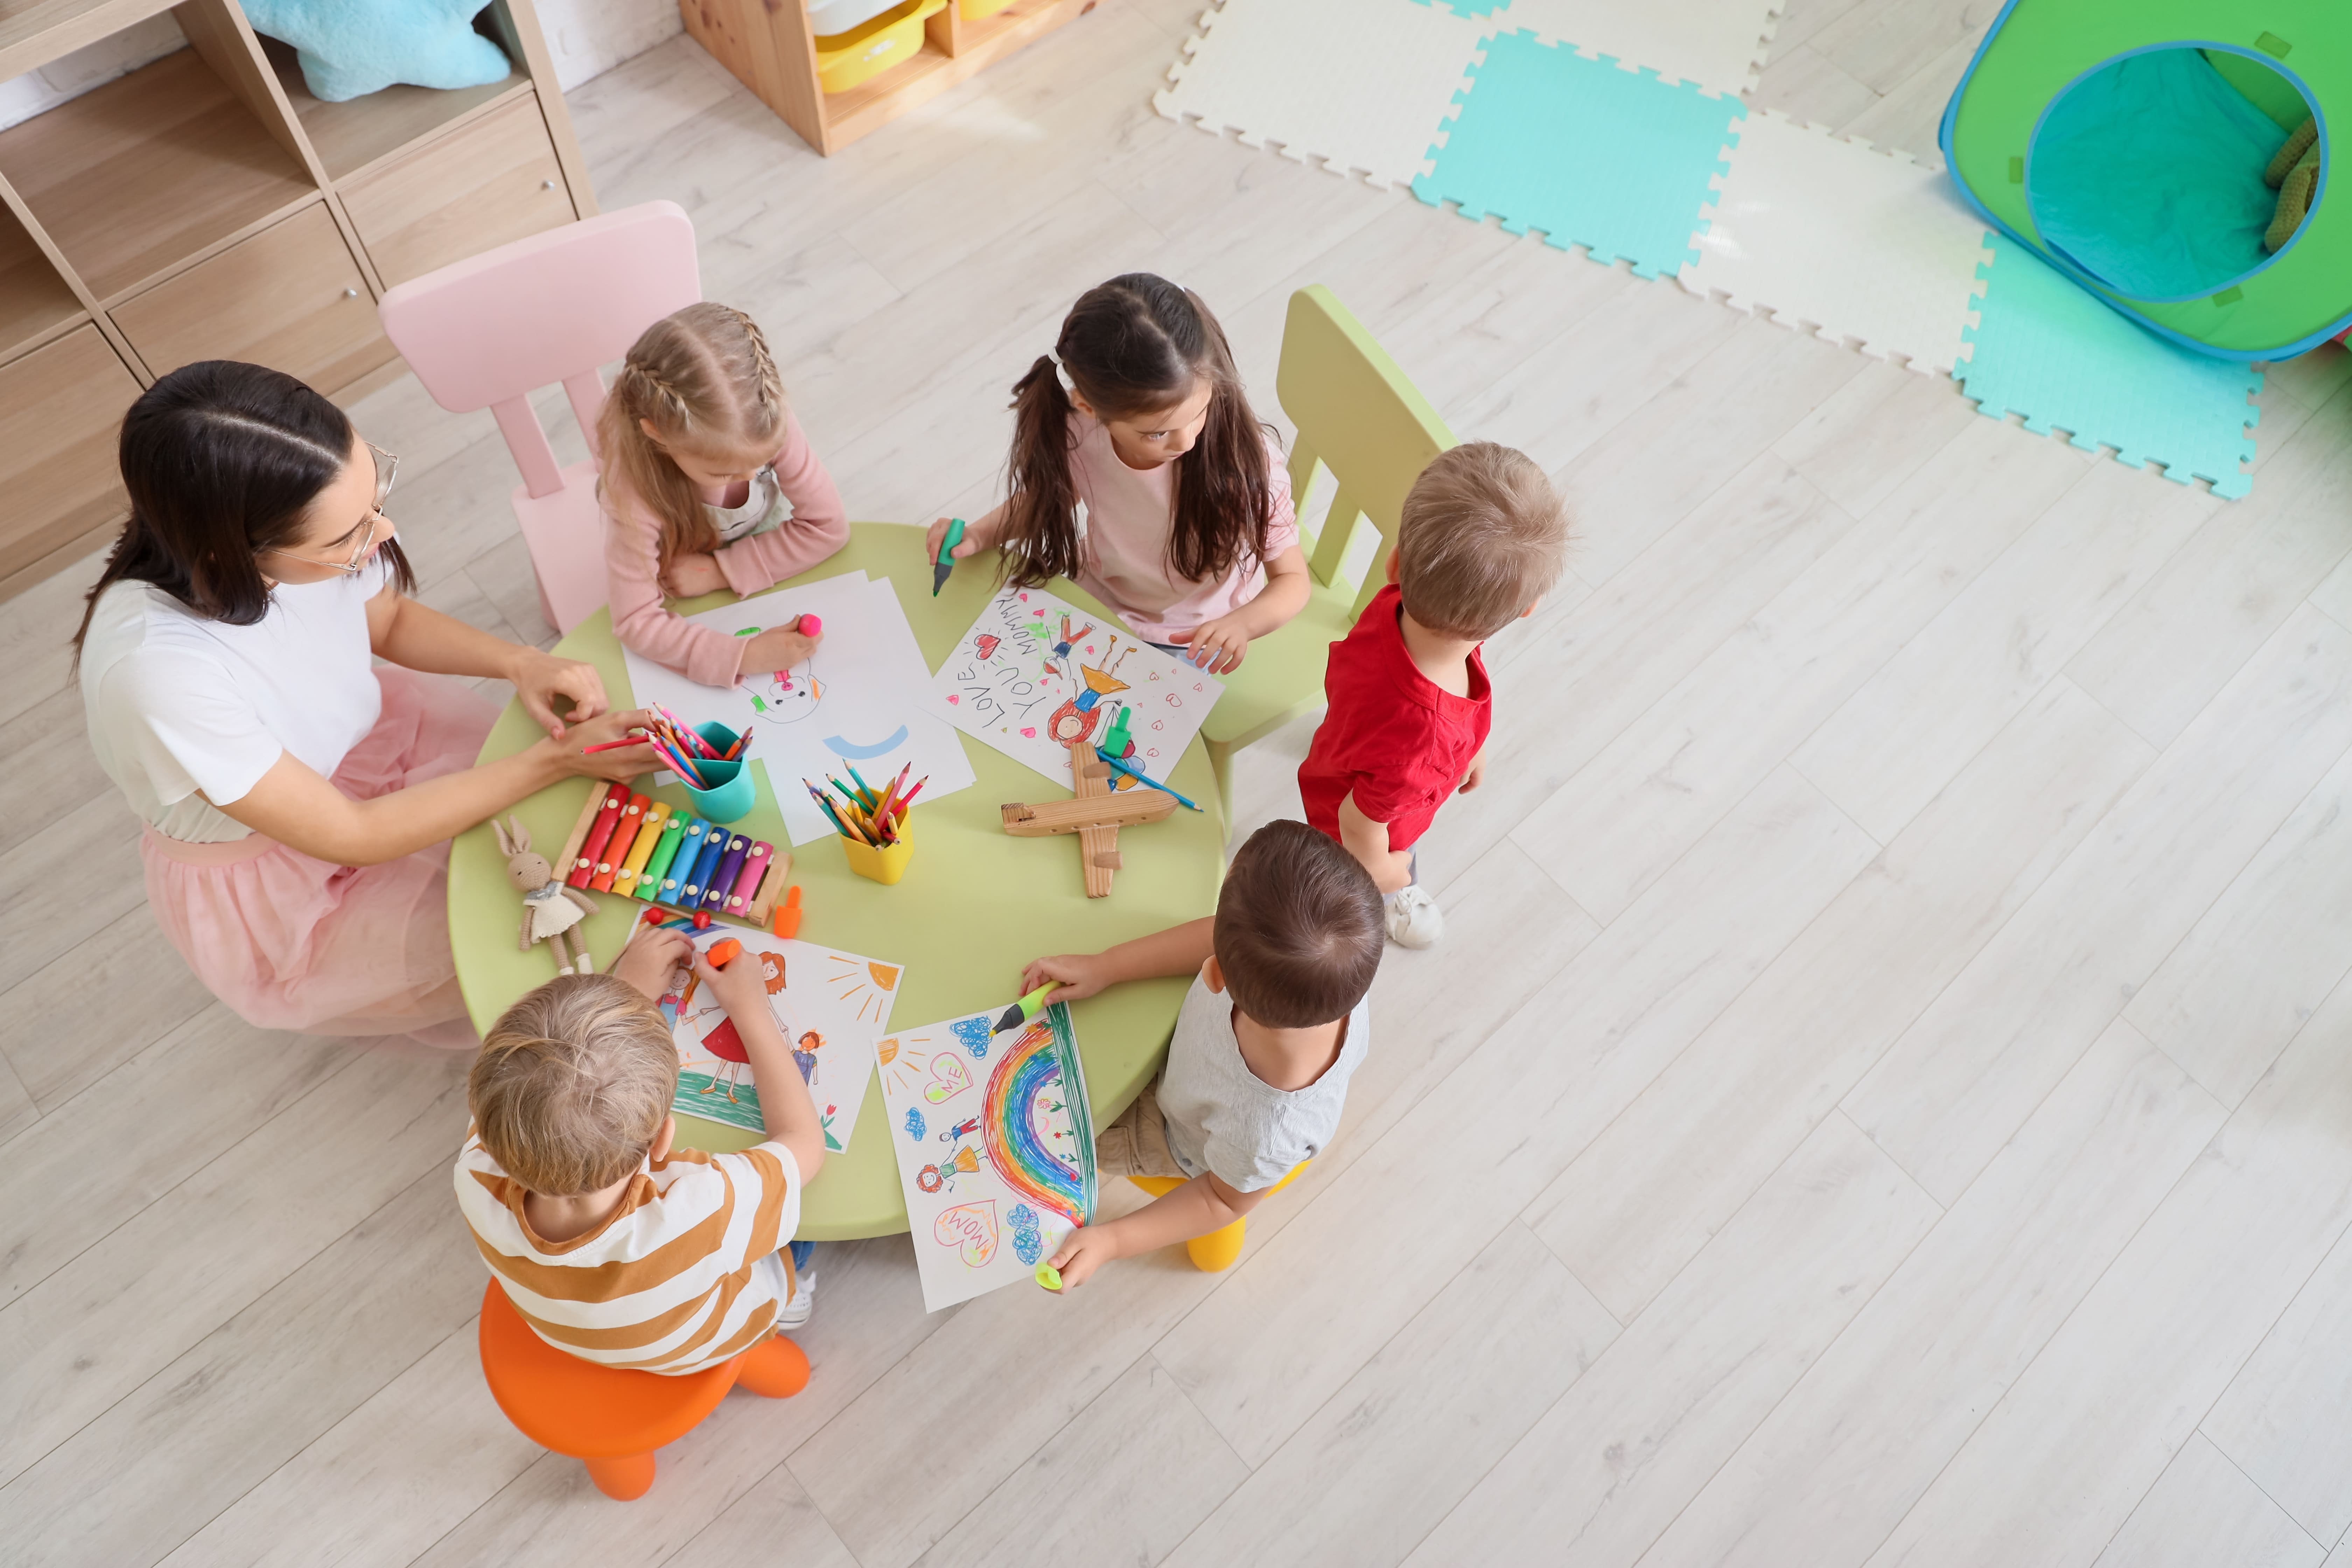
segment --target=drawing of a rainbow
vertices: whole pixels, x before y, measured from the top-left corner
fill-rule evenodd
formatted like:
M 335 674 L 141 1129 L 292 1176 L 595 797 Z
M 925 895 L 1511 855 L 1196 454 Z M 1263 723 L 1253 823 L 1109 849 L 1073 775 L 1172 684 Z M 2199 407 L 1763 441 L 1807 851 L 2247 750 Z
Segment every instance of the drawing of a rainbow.
M 1066 1006 L 1055 1004 L 1045 1009 L 993 1066 L 983 1101 L 981 1133 L 992 1168 L 1006 1186 L 1033 1204 L 1063 1215 L 1075 1226 L 1087 1225 L 1096 1202 L 1097 1178 L 1090 1115 L 1081 1067 Z M 1054 1153 L 1039 1135 L 1033 1109 L 1039 1096 L 1058 1086 L 1065 1107 L 1076 1164 Z

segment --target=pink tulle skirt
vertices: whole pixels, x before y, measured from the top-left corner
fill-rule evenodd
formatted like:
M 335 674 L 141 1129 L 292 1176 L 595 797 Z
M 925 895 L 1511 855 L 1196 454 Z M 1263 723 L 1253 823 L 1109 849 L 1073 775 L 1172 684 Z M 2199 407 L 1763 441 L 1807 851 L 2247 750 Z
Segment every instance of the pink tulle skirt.
M 447 842 L 385 864 L 356 868 L 322 862 L 259 835 L 224 844 L 190 844 L 166 838 L 150 828 L 141 842 L 147 894 L 157 921 L 197 977 L 225 1004 L 257 1026 L 323 1036 L 410 1035 L 431 1045 L 468 1049 L 478 1047 L 457 989 L 446 919 Z M 348 796 L 370 798 L 470 768 L 499 710 L 493 703 L 458 682 L 395 668 L 377 668 L 383 703 L 378 722 L 348 755 L 332 780 Z

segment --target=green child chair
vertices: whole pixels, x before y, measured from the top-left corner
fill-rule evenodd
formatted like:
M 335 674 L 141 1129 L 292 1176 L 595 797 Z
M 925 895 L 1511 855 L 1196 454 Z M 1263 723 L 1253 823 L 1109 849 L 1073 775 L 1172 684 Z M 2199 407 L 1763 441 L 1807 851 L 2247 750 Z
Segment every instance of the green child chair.
M 1303 513 L 1320 468 L 1332 475 L 1338 489 L 1309 557 L 1314 585 L 1307 606 L 1279 631 L 1253 642 L 1241 669 L 1224 678 L 1226 689 L 1202 729 L 1229 830 L 1234 820 L 1231 762 L 1234 754 L 1320 704 L 1328 646 L 1348 635 L 1363 605 L 1384 582 L 1382 562 L 1396 534 L 1403 498 L 1425 465 L 1456 440 L 1425 398 L 1328 289 L 1318 284 L 1297 291 L 1290 300 L 1276 379 L 1276 395 L 1298 432 L 1288 465 L 1294 500 Z M 1371 531 L 1370 563 L 1358 582 L 1340 575 L 1360 526 Z

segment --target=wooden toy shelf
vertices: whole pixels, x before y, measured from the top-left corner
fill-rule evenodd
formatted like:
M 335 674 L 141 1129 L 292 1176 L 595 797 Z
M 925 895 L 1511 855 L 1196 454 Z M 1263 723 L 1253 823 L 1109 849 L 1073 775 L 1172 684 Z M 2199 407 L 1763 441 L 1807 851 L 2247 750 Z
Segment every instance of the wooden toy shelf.
M 238 358 L 283 369 L 346 404 L 390 380 L 402 368 L 376 318 L 375 302 L 389 286 L 500 243 L 596 212 L 594 199 L 530 0 L 495 0 L 478 24 L 516 64 L 503 81 L 446 93 L 401 85 L 338 105 L 311 98 L 289 47 L 256 35 L 234 0 L 0 0 L 0 81 L 8 80 L 168 9 L 191 46 L 0 132 L 0 601 L 72 563 L 115 531 L 127 510 L 114 466 L 114 438 L 127 405 L 160 374 L 200 358 Z
M 679 0 L 687 31 L 821 154 L 829 155 L 1041 37 L 1094 9 L 1100 0 L 1018 0 L 988 16 L 966 20 L 959 0 L 925 22 L 925 45 L 917 56 L 846 91 L 831 94 L 820 90 L 815 40 L 803 0 Z

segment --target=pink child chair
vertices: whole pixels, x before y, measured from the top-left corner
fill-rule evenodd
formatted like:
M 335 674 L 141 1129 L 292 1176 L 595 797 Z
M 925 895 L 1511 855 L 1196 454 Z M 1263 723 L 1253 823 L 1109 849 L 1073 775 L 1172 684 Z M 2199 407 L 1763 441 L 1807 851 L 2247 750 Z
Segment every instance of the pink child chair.
M 608 601 L 601 517 L 595 493 L 598 415 L 606 393 L 598 366 L 621 358 L 646 326 L 701 298 L 694 227 L 684 210 L 675 203 L 656 200 L 520 239 L 401 284 L 383 295 L 379 311 L 386 334 L 438 405 L 454 413 L 490 407 L 524 481 L 510 499 L 537 576 L 544 617 L 565 634 Z M 591 460 L 561 468 L 529 399 L 533 390 L 561 381 L 592 451 Z

